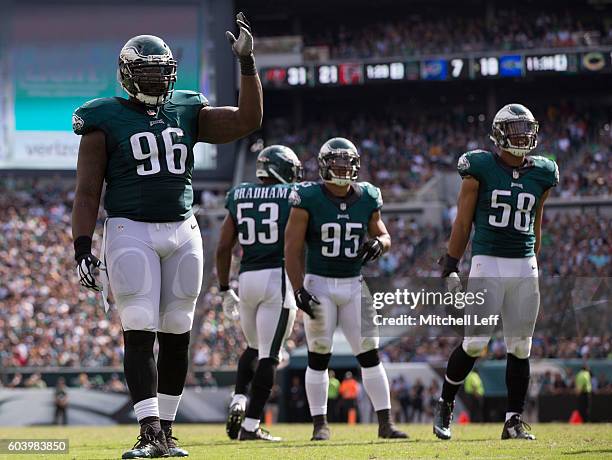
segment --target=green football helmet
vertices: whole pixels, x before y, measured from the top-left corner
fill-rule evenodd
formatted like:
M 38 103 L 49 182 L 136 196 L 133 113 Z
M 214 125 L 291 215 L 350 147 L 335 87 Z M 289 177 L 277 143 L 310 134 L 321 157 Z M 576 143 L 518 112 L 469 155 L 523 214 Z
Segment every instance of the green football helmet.
M 132 38 L 124 45 L 119 55 L 117 77 L 121 85 L 130 96 L 149 106 L 160 106 L 166 103 L 171 97 L 177 77 L 177 64 L 168 45 L 161 38 L 151 35 L 140 35 Z
M 506 105 L 499 110 L 495 116 L 492 125 L 492 130 L 490 138 L 497 147 L 510 153 L 515 156 L 522 157 L 536 148 L 539 128 L 539 124 L 534 117 L 531 111 L 523 105 L 514 103 Z
M 322 146 L 318 155 L 319 173 L 322 179 L 327 182 L 342 186 L 350 184 L 358 179 L 360 167 L 360 156 L 355 145 L 349 140 L 345 138 L 338 137 L 327 140 Z
M 293 150 L 288 147 L 281 145 L 273 145 L 265 148 L 259 153 L 256 162 L 256 174 L 257 178 L 269 178 L 274 179 L 281 183 L 287 183 L 298 182 L 302 180 L 303 174 L 302 164 Z

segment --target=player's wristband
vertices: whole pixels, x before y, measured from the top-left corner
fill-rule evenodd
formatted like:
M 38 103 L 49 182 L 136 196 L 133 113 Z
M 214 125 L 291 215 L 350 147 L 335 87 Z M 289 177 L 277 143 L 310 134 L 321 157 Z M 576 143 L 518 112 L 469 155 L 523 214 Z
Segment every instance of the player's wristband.
M 256 75 L 257 71 L 255 63 L 254 55 L 252 53 L 247 56 L 240 56 L 239 59 L 241 74 L 247 76 L 251 76 Z
M 220 292 L 225 292 L 229 290 L 230 288 L 230 286 L 228 285 L 220 285 L 219 288 Z
M 75 256 L 75 260 L 79 260 L 82 256 L 87 254 L 91 254 L 92 246 L 92 238 L 88 236 L 80 236 L 75 239 L 74 244 Z

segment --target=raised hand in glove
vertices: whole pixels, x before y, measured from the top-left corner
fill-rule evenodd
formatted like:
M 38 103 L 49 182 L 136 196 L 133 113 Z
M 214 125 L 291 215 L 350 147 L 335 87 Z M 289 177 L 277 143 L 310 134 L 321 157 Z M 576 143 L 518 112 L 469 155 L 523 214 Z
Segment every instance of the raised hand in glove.
M 308 314 L 311 319 L 315 319 L 315 315 L 312 307 L 316 304 L 320 304 L 319 300 L 315 296 L 310 294 L 303 286 L 295 291 L 295 296 L 297 307 L 301 310 Z
M 357 253 L 357 258 L 363 259 L 363 264 L 377 259 L 382 255 L 384 247 L 382 242 L 377 238 L 373 238 L 363 243 L 359 249 Z
M 255 75 L 256 73 L 255 63 L 253 53 L 253 36 L 251 31 L 251 27 L 243 13 L 239 12 L 236 17 L 236 22 L 239 28 L 239 34 L 237 39 L 232 32 L 226 30 L 226 37 L 231 44 L 232 50 L 240 62 L 241 72 L 244 75 Z
M 224 315 L 229 318 L 233 320 L 238 320 L 239 316 L 238 304 L 240 299 L 233 289 L 229 288 L 225 289 L 221 288 L 222 304 Z

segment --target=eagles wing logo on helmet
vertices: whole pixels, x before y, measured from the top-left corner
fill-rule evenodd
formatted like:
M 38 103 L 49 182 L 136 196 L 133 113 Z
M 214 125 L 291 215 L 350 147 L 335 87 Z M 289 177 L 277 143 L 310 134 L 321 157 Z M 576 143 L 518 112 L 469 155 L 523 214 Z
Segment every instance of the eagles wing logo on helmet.
M 130 39 L 123 47 L 120 53 L 118 63 L 117 78 L 124 90 L 132 97 L 148 106 L 159 106 L 164 104 L 171 98 L 177 77 L 177 64 L 168 45 L 161 38 L 151 35 L 140 35 Z
M 537 147 L 537 136 L 539 128 L 539 124 L 535 119 L 532 113 L 524 106 L 520 104 L 508 104 L 500 109 L 495 116 L 492 125 L 492 129 L 490 137 L 496 146 L 502 150 L 516 156 L 523 157 Z

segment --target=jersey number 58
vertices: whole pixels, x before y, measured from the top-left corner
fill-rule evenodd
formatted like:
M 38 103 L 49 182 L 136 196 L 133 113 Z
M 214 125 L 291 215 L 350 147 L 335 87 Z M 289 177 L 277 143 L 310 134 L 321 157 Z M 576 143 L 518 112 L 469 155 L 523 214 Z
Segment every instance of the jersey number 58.
M 531 211 L 535 205 L 536 199 L 534 195 L 524 192 L 517 194 L 517 201 L 515 206 L 516 210 L 514 213 L 513 226 L 518 231 L 525 232 L 529 231 L 531 222 Z M 511 197 L 512 193 L 510 190 L 499 190 L 497 189 L 492 191 L 491 202 L 490 208 L 495 209 L 502 209 L 501 216 L 493 214 L 489 215 L 488 223 L 492 226 L 497 227 L 508 227 L 509 225 L 513 207 L 509 203 L 500 201 L 500 197 Z

